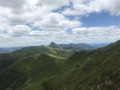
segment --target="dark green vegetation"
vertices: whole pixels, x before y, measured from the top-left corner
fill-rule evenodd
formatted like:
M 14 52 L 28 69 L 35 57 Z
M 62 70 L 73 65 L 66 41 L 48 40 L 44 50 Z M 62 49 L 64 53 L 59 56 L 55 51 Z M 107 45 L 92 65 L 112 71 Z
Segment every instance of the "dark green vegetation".
M 0 62 L 0 90 L 120 90 L 120 41 L 117 42 L 109 45 L 109 46 L 91 51 L 80 51 L 73 53 L 72 55 L 73 51 L 69 49 L 70 50 L 59 48 L 55 48 L 42 46 L 36 47 L 27 47 L 9 54 L 1 54 L 0 57 L 1 57 Z

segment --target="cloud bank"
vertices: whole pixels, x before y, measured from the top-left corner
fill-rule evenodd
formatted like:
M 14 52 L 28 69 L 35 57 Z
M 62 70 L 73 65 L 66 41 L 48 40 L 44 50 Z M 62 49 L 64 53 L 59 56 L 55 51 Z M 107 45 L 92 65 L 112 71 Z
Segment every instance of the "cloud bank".
M 82 22 L 78 19 L 84 16 L 89 16 L 89 14 L 94 13 L 101 13 L 102 11 L 107 12 L 111 15 L 118 16 L 120 15 L 120 9 L 119 11 L 120 5 L 120 1 L 118 0 L 0 0 L 0 41 L 0 45 L 1 47 L 8 46 L 17 46 L 22 45 L 20 46 L 28 45 L 32 45 L 47 44 L 52 41 L 54 41 L 58 43 L 69 43 L 74 42 L 72 43 L 89 42 L 87 43 L 96 42 L 104 42 L 108 41 L 111 42 L 120 39 L 120 28 L 114 25 L 115 26 L 99 27 L 82 27 Z M 74 16 L 75 18 L 71 20 L 71 19 L 66 16 Z

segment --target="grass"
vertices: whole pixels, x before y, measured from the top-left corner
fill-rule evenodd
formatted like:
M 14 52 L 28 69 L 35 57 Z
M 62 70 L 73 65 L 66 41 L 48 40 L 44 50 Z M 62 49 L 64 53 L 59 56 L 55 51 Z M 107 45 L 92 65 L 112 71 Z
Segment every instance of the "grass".
M 59 48 L 43 47 L 33 47 L 27 48 L 17 51 L 11 54 L 16 55 L 23 57 L 21 58 L 0 72 L 0 90 L 51 90 L 118 90 L 120 87 L 120 76 L 119 78 L 120 72 L 120 54 L 119 56 L 120 48 L 120 42 L 117 42 L 113 44 L 101 49 L 97 49 L 92 51 L 77 52 L 71 56 L 69 56 L 73 53 L 72 50 L 67 50 Z M 108 82 L 111 82 L 112 84 L 107 85 Z M 27 51 L 31 51 L 29 54 Z M 44 50 L 42 51 L 44 52 L 40 51 L 39 50 Z

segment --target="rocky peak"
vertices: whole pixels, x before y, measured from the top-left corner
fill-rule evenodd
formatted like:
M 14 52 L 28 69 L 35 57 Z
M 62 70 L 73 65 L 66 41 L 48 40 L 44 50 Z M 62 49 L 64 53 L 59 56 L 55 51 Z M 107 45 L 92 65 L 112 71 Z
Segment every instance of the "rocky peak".
M 56 48 L 61 48 L 54 42 L 52 42 L 48 45 L 51 47 Z

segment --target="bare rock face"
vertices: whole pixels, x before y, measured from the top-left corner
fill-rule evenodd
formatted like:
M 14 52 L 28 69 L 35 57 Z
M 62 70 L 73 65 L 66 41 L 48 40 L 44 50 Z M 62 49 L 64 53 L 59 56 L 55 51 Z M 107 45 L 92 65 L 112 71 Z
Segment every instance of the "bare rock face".
M 61 48 L 54 42 L 52 42 L 48 45 L 51 47 L 56 48 Z

